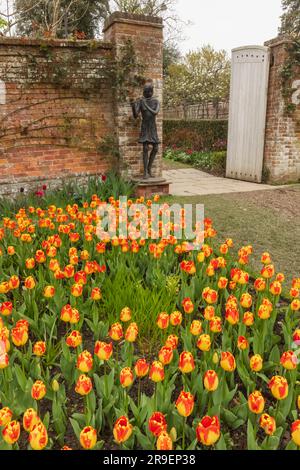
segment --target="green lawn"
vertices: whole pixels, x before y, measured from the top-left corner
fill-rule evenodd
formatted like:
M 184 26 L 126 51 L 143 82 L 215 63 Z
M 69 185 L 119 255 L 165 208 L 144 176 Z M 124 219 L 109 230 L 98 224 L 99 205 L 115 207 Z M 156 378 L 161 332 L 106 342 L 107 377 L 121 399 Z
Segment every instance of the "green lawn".
M 300 275 L 299 263 L 300 253 L 300 185 L 293 185 L 285 188 L 268 191 L 259 191 L 251 193 L 245 193 L 188 197 L 170 197 L 166 199 L 170 202 L 189 203 L 202 203 L 205 207 L 205 216 L 213 219 L 215 228 L 218 232 L 218 241 L 222 242 L 227 236 L 234 240 L 236 249 L 246 244 L 253 244 L 254 252 L 250 266 L 256 271 L 261 267 L 259 261 L 262 252 L 267 251 L 271 254 L 277 270 L 285 273 L 288 280 Z

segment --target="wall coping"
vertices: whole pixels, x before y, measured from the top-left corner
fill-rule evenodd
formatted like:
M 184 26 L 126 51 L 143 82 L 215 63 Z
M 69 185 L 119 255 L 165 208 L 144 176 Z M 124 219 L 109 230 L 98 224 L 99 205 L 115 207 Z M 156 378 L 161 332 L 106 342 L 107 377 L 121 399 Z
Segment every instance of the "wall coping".
M 7 46 L 36 46 L 70 48 L 89 48 L 90 50 L 97 49 L 112 49 L 113 47 L 112 43 L 107 41 L 97 40 L 76 40 L 54 39 L 53 38 L 49 39 L 45 38 L 39 39 L 24 37 L 0 37 L 0 45 Z
M 141 25 L 149 26 L 161 29 L 163 28 L 163 22 L 162 18 L 158 17 L 144 15 L 140 14 L 136 14 L 121 12 L 115 12 L 106 19 L 104 25 L 103 32 L 105 32 L 115 23 L 121 23 Z

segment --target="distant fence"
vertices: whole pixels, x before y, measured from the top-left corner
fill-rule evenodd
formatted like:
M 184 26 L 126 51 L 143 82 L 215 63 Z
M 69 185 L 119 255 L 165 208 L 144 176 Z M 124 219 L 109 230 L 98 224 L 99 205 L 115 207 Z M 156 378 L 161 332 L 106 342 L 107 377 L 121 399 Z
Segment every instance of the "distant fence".
M 227 120 L 229 115 L 229 100 L 220 101 L 216 100 L 207 101 L 195 104 L 181 105 L 174 107 L 164 107 L 164 119 L 169 120 Z

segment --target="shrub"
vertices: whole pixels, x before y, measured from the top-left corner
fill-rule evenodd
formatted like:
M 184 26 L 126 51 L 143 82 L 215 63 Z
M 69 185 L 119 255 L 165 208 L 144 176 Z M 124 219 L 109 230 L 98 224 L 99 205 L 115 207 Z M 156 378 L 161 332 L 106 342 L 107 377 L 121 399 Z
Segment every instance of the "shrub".
M 228 121 L 222 120 L 185 121 L 181 120 L 177 121 L 173 120 L 165 120 L 163 132 L 164 145 L 167 147 L 175 146 L 181 148 L 191 149 L 197 151 L 220 150 L 225 150 L 227 146 L 227 141 Z
M 191 165 L 198 169 L 219 174 L 224 174 L 226 166 L 226 151 L 199 152 L 188 150 L 187 151 L 174 149 L 175 148 L 169 148 L 164 152 L 164 157 L 171 160 L 177 161 Z
M 79 184 L 75 179 L 71 179 L 64 183 L 61 187 L 54 189 L 47 188 L 47 185 L 42 185 L 29 193 L 25 193 L 22 191 L 12 199 L 9 199 L 4 197 L 0 198 L 0 216 L 8 216 L 12 213 L 17 211 L 26 205 L 39 205 L 42 209 L 52 204 L 58 206 L 65 205 L 65 202 L 71 199 L 78 204 L 88 200 L 95 194 L 103 200 L 107 200 L 111 196 L 118 198 L 122 196 L 132 197 L 134 193 L 134 184 L 122 178 L 114 171 L 109 171 L 106 175 L 90 176 L 87 180 L 86 184 Z

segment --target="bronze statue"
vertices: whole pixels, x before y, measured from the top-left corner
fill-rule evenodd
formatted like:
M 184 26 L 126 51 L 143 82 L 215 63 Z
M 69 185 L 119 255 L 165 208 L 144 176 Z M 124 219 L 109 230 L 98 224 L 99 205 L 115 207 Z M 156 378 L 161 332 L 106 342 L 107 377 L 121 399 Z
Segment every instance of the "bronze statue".
M 158 152 L 160 142 L 158 136 L 156 122 L 156 117 L 160 110 L 160 104 L 158 100 L 153 97 L 154 89 L 152 82 L 147 82 L 144 87 L 143 97 L 135 101 L 131 101 L 131 104 L 134 118 L 138 118 L 140 112 L 142 116 L 142 123 L 139 143 L 143 144 L 144 179 L 152 178 L 152 167 Z M 149 148 L 152 144 L 152 149 L 149 156 Z

